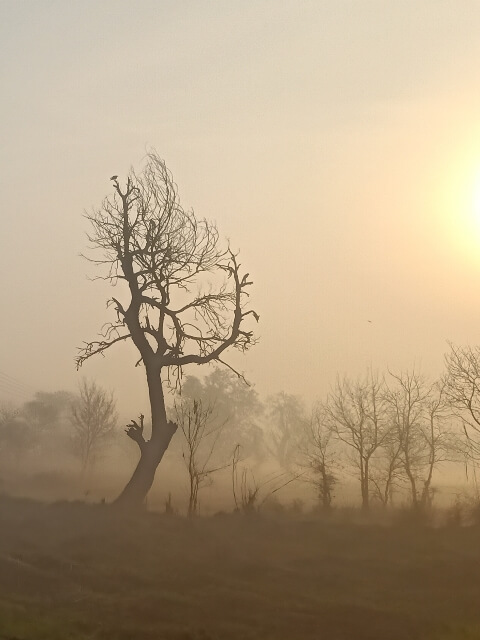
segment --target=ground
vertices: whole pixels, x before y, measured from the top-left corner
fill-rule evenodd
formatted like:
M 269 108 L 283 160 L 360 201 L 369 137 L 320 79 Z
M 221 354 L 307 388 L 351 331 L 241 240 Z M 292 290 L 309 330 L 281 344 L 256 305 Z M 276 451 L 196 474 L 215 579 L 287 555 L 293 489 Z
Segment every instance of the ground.
M 349 519 L 264 514 L 254 517 L 226 514 L 191 521 L 174 515 L 144 514 L 137 518 L 116 515 L 109 507 L 66 503 L 51 505 L 5 498 L 0 499 L 0 638 L 12 640 L 108 639 L 115 640 L 314 640 L 455 640 L 480 638 L 480 527 L 435 527 L 406 520 L 390 524 Z

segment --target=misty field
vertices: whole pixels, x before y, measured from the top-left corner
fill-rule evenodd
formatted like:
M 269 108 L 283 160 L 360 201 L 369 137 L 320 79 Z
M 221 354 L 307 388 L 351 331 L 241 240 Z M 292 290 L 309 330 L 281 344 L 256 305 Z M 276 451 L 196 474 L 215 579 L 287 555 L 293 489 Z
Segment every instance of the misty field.
M 430 526 L 401 517 L 397 522 L 380 524 L 337 515 L 327 520 L 299 514 L 267 514 L 250 517 L 232 514 L 192 519 L 151 513 L 135 519 L 116 514 L 108 507 L 66 503 L 53 505 L 3 498 L 0 502 L 0 636 L 1 640 L 105 638 L 123 640 L 294 639 L 405 639 L 446 640 L 480 638 L 480 527 Z

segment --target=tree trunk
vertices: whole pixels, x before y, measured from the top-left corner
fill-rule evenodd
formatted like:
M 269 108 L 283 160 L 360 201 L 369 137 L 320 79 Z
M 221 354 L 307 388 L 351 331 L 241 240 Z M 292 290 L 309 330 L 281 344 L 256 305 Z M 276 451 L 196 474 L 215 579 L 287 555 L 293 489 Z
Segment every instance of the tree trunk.
M 387 507 L 391 501 L 391 485 L 392 479 L 390 474 L 389 474 L 386 480 L 382 502 L 384 507 Z
M 418 509 L 418 497 L 415 477 L 412 472 L 409 464 L 407 464 L 405 468 L 407 476 L 410 482 L 411 487 L 412 505 L 414 509 Z
M 147 366 L 146 370 L 152 420 L 151 440 L 138 442 L 140 449 L 140 458 L 136 468 L 131 478 L 120 495 L 115 501 L 115 505 L 131 509 L 140 508 L 143 504 L 148 493 L 153 483 L 156 471 L 164 455 L 177 428 L 176 424 L 167 420 L 163 390 L 161 380 L 161 369 L 157 367 Z
M 416 479 L 411 465 L 410 454 L 411 447 L 409 438 L 407 439 L 403 446 L 404 454 L 404 466 L 405 472 L 410 483 L 411 494 L 412 498 L 412 506 L 415 511 L 418 507 L 418 495 L 416 483 Z
M 431 503 L 432 497 L 430 489 L 432 480 L 435 463 L 435 452 L 436 451 L 432 450 L 430 455 L 429 468 L 428 474 L 423 487 L 421 495 L 421 504 L 423 508 L 432 507 Z
M 324 511 L 330 510 L 332 501 L 331 488 L 331 480 L 327 472 L 324 464 L 323 463 L 321 470 L 322 483 L 320 492 L 322 500 L 322 507 Z
M 362 506 L 362 510 L 369 511 L 369 462 L 367 459 L 363 464 L 361 471 L 361 484 Z

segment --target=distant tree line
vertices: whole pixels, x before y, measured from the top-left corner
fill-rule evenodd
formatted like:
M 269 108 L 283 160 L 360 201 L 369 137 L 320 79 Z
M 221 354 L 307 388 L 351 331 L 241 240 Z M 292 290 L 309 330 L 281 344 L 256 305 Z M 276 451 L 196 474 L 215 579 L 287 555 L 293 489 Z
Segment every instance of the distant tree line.
M 244 353 L 258 342 L 254 327 L 260 316 L 250 304 L 252 278 L 229 243 L 222 241 L 216 225 L 183 207 L 175 181 L 164 160 L 152 148 L 140 172 L 133 169 L 123 179 L 113 174 L 108 196 L 85 216 L 89 224 L 90 261 L 100 269 L 98 277 L 116 288 L 108 302 L 110 316 L 97 337 L 83 344 L 76 357 L 77 368 L 123 341 L 134 345 L 138 363 L 144 370 L 148 392 L 147 423 L 143 412 L 124 429 L 136 446 L 137 460 L 133 473 L 115 502 L 118 507 L 133 510 L 142 508 L 164 456 L 181 451 L 190 482 L 189 513 L 197 513 L 201 487 L 213 481 L 214 473 L 230 465 L 235 503 L 252 509 L 261 494 L 260 468 L 266 460 L 275 460 L 278 472 L 269 478 L 270 492 L 276 492 L 287 483 L 301 479 L 313 484 L 323 509 L 331 508 L 336 488 L 347 476 L 356 480 L 362 507 L 366 511 L 374 500 L 388 507 L 397 497 L 407 498 L 415 509 L 427 508 L 433 501 L 435 472 L 446 462 L 464 460 L 475 465 L 480 455 L 479 349 L 452 347 L 446 358 L 446 371 L 439 381 L 428 381 L 415 370 L 382 374 L 370 371 L 361 379 L 339 378 L 328 395 L 308 411 L 299 397 L 283 392 L 262 401 L 227 361 L 233 349 Z M 83 468 L 96 458 L 112 434 L 116 421 L 113 400 L 104 396 L 96 411 L 105 415 L 95 427 L 88 409 L 72 411 L 71 419 Z M 189 365 L 223 366 L 201 379 L 184 376 Z M 91 400 L 85 388 L 80 394 L 83 405 Z M 170 407 L 167 392 L 177 392 Z
M 337 487 L 344 482 L 357 484 L 361 508 L 367 511 L 372 504 L 385 506 L 408 503 L 415 509 L 428 509 L 434 500 L 436 479 L 446 461 L 476 468 L 480 458 L 480 348 L 451 346 L 445 358 L 445 372 L 438 380 L 430 381 L 416 371 L 377 373 L 369 369 L 363 378 L 339 377 L 327 395 L 308 409 L 300 397 L 282 391 L 262 400 L 255 389 L 230 370 L 215 368 L 202 379 L 188 375 L 170 403 L 168 412 L 179 427 L 169 455 L 184 464 L 189 483 L 188 511 L 191 516 L 198 512 L 200 488 L 212 483 L 216 472 L 227 469 L 231 472 L 235 502 L 251 509 L 263 495 L 275 492 L 292 481 L 305 482 L 313 487 L 320 507 L 325 510 L 333 508 Z M 77 394 L 64 391 L 50 393 L 38 392 L 33 399 L 18 407 L 3 405 L 0 409 L 0 476 L 13 465 L 21 471 L 27 457 L 62 451 L 77 458 L 80 472 L 85 475 L 109 452 L 116 436 L 121 433 L 113 395 L 94 382 L 82 380 Z M 131 438 L 149 428 L 143 416 L 127 425 Z
M 78 394 L 66 391 L 48 392 L 37 392 L 33 398 L 19 406 L 7 403 L 0 406 L 0 478 L 5 471 L 13 467 L 18 471 L 28 471 L 23 465 L 34 456 L 40 459 L 43 455 L 54 454 L 68 454 L 78 459 L 81 473 L 85 474 L 92 469 L 112 441 L 118 421 L 113 394 L 106 391 L 95 382 L 84 379 L 79 384 Z
M 181 401 L 182 405 L 209 408 L 204 434 L 216 434 L 213 442 L 206 437 L 204 445 L 213 468 L 220 468 L 230 459 L 233 466 L 238 465 L 238 451 L 254 470 L 267 460 L 274 460 L 284 475 L 275 476 L 283 483 L 285 478 L 306 481 L 314 487 L 321 509 L 331 509 L 337 486 L 347 480 L 357 482 L 361 509 L 368 510 L 372 503 L 386 507 L 396 503 L 409 504 L 415 509 L 427 510 L 433 505 L 436 474 L 448 462 L 476 467 L 480 458 L 480 348 L 451 346 L 445 360 L 445 373 L 437 380 L 429 381 L 417 371 L 389 372 L 382 375 L 369 370 L 362 379 L 338 378 L 327 396 L 308 411 L 300 397 L 282 392 L 261 401 L 254 389 L 228 371 L 216 369 L 202 381 L 194 377 L 188 377 L 182 389 Z M 199 438 L 195 451 L 201 451 L 203 438 Z

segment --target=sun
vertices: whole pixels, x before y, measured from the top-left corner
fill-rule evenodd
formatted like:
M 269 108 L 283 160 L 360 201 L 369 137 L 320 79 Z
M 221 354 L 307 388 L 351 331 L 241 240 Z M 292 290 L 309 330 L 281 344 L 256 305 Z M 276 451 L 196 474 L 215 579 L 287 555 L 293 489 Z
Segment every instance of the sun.
M 480 167 L 475 173 L 473 179 L 471 210 L 474 225 L 476 230 L 480 232 Z
M 435 212 L 437 237 L 439 241 L 439 249 L 457 263 L 467 263 L 477 269 L 480 265 L 480 161 L 477 149 L 476 152 L 464 153 L 450 158 L 436 173 L 431 205 Z

